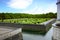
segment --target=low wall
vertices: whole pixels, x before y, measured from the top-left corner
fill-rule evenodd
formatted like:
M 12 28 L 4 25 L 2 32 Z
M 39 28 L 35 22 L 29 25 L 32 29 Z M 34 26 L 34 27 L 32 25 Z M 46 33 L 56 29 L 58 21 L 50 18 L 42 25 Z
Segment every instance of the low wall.
M 51 28 L 53 23 L 55 23 L 56 19 L 52 19 L 50 20 L 42 23 L 40 23 L 46 27 L 46 31 L 47 31 Z
M 53 30 L 53 34 L 52 39 L 55 40 L 60 40 L 60 22 L 59 24 L 57 20 L 53 25 L 52 23 Z
M 4 26 L 11 27 L 22 28 L 23 24 L 15 23 L 8 23 L 0 22 L 0 26 Z
M 22 31 L 30 33 L 34 33 L 43 34 L 41 33 L 45 34 L 46 33 L 45 26 L 43 25 L 39 25 L 29 24 L 25 24 L 27 25 L 23 25 Z
M 51 19 L 51 20 L 44 22 L 40 24 L 23 24 L 23 29 L 22 27 L 23 31 L 36 31 L 34 32 L 39 31 L 40 33 L 40 30 L 43 34 L 43 32 L 47 32 L 51 26 L 56 20 L 57 19 Z
M 23 40 L 22 37 L 22 33 L 19 33 L 11 37 L 4 39 L 5 40 Z
M 14 23 L 0 23 L 0 40 L 22 40 L 22 25 Z M 4 31 L 4 29 L 5 29 L 5 30 Z

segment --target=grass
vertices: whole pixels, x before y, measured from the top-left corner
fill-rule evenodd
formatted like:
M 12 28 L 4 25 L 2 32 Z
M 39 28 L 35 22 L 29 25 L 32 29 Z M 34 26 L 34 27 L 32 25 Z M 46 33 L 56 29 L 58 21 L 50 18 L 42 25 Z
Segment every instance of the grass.
M 2 21 L 6 23 L 8 22 L 9 23 L 15 23 L 26 24 L 39 24 L 46 21 L 50 20 L 50 18 L 21 18 L 19 19 L 6 19 Z M 0 21 L 1 23 L 1 19 Z

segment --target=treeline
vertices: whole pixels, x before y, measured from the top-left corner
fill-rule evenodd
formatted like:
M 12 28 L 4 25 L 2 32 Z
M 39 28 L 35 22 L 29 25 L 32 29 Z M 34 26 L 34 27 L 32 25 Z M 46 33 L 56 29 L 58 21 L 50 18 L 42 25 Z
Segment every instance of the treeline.
M 12 19 L 25 18 L 56 18 L 57 17 L 57 13 L 56 13 L 48 12 L 50 13 L 42 14 L 33 14 L 35 15 L 31 14 L 19 13 L 0 13 L 0 19 Z

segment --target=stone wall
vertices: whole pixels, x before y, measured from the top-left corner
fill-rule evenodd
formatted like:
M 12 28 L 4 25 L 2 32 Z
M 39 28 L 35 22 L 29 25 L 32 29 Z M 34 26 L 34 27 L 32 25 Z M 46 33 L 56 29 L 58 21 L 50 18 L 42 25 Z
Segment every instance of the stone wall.
M 51 26 L 56 20 L 57 19 L 51 19 L 51 20 L 44 22 L 40 24 L 23 24 L 23 28 L 21 29 L 26 30 L 33 30 L 42 31 L 46 32 L 45 31 L 47 32 Z
M 53 38 L 51 39 L 56 40 L 60 40 L 60 26 L 55 25 L 58 23 L 54 23 L 53 25 L 52 23 L 53 29 Z
M 0 28 L 3 28 L 2 31 L 1 36 L 0 34 L 0 39 L 3 40 L 22 40 L 22 25 L 13 23 L 0 23 Z M 3 32 L 4 30 L 5 29 L 6 32 Z M 1 30 L 0 29 L 0 31 L 1 31 Z M 11 30 L 11 31 L 10 32 L 10 30 Z
M 11 37 L 4 39 L 5 40 L 23 40 L 22 37 L 22 33 L 19 33 Z
M 53 23 L 55 23 L 56 19 L 51 19 L 51 20 L 44 22 L 43 23 L 46 28 L 46 32 L 47 31 L 51 28 Z

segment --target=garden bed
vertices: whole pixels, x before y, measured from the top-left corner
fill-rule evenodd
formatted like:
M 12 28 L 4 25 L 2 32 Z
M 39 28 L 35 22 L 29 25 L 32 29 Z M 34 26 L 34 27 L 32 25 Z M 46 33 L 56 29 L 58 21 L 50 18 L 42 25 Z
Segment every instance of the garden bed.
M 15 23 L 26 24 L 39 24 L 46 21 L 50 20 L 52 18 L 22 18 L 18 19 L 4 19 L 3 22 L 8 23 Z M 1 20 L 0 20 L 1 23 L 3 21 Z

